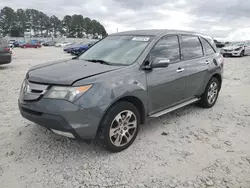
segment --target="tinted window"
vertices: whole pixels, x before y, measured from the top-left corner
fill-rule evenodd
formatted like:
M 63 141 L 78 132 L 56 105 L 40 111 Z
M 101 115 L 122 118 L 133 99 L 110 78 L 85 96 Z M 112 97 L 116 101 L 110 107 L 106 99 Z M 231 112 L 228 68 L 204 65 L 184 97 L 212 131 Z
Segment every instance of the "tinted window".
M 182 53 L 184 58 L 187 59 L 197 58 L 203 56 L 202 46 L 201 46 L 199 38 L 195 36 L 182 36 Z
M 178 37 L 176 36 L 168 36 L 161 39 L 158 42 L 152 50 L 151 53 L 151 57 L 154 58 L 156 57 L 161 58 L 166 58 L 170 60 L 171 62 L 175 62 L 180 60 L 180 55 L 179 44 Z
M 211 46 L 205 39 L 201 38 L 202 44 L 205 51 L 206 55 L 209 55 L 215 53 L 214 49 L 211 47 Z

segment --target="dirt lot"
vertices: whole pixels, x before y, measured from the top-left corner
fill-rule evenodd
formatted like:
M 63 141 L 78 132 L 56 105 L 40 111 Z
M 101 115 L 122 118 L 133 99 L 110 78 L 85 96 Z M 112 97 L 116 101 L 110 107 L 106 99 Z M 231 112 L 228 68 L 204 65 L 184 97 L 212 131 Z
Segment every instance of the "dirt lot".
M 194 105 L 189 106 L 149 122 L 142 127 L 137 139 L 129 149 L 117 154 L 107 152 L 96 144 L 89 144 L 72 140 L 55 135 L 22 118 L 18 109 L 17 102 L 20 86 L 25 74 L 30 67 L 37 64 L 58 59 L 71 58 L 68 54 L 63 53 L 61 49 L 49 48 L 41 49 L 14 49 L 13 63 L 0 67 L 0 160 L 0 188 L 6 188 L 41 187 L 45 188 L 82 187 L 107 187 L 118 188 L 122 187 L 175 188 L 189 187 L 202 188 L 208 187 L 223 188 L 250 188 L 250 67 L 250 57 L 225 59 L 225 69 L 223 87 L 216 105 L 211 109 L 202 109 Z M 167 135 L 162 135 L 163 131 Z

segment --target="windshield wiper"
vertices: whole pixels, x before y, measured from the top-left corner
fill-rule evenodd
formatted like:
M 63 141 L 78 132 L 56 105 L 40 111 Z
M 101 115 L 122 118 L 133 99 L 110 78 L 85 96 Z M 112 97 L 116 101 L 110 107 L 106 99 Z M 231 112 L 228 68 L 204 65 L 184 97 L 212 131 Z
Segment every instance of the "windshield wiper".
M 91 62 L 104 64 L 109 65 L 110 65 L 112 64 L 104 60 L 96 59 L 88 59 L 90 60 L 85 60 Z

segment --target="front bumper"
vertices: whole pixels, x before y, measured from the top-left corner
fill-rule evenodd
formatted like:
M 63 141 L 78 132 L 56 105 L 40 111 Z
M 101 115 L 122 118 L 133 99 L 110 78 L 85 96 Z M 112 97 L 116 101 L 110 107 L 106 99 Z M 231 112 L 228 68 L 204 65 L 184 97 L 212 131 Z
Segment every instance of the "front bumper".
M 87 109 L 82 108 L 74 104 L 64 100 L 50 99 L 43 99 L 43 98 L 38 101 L 23 102 L 23 100 L 18 99 L 18 104 L 21 115 L 25 118 L 50 130 L 55 133 L 65 136 L 70 137 L 73 135 L 74 138 L 84 140 L 90 140 L 95 138 L 104 110 L 100 107 L 95 107 Z
M 236 56 L 236 57 L 241 55 L 241 51 L 233 51 L 229 52 L 221 51 L 222 54 L 228 56 Z

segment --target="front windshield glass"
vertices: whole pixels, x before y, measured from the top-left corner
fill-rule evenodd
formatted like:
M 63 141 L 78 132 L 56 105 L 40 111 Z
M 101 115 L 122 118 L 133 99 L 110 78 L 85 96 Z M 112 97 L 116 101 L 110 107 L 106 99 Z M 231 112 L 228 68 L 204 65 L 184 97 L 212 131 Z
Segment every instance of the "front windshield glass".
M 241 42 L 233 42 L 228 45 L 229 46 L 243 46 L 245 44 Z
M 138 37 L 134 36 L 108 36 L 108 37 L 99 42 L 92 47 L 80 56 L 80 59 L 87 60 L 100 60 L 108 62 L 111 64 L 129 65 L 135 62 L 135 61 L 147 46 L 150 40 L 150 37 L 146 36 L 141 37 L 143 36 Z

